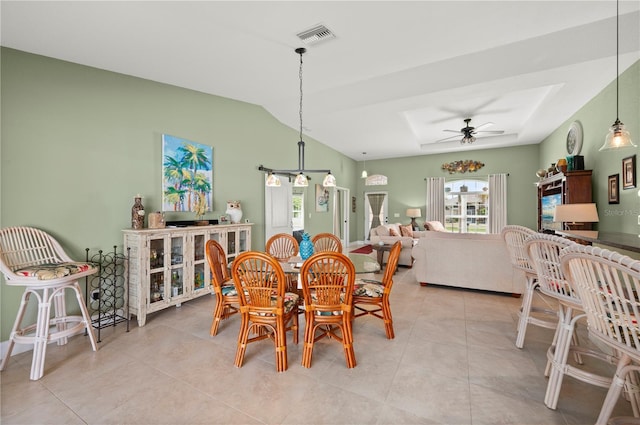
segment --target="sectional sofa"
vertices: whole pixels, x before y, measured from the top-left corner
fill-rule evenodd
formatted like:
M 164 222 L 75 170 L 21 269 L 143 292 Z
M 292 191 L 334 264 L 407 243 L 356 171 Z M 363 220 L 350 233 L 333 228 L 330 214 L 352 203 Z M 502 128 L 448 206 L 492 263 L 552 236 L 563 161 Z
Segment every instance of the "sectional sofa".
M 518 296 L 524 292 L 525 278 L 521 271 L 515 271 L 511 265 L 506 245 L 500 234 L 465 234 L 435 231 L 422 232 L 416 245 L 412 249 L 412 255 L 415 260 L 413 269 L 416 279 L 422 285 L 433 284 L 506 293 Z

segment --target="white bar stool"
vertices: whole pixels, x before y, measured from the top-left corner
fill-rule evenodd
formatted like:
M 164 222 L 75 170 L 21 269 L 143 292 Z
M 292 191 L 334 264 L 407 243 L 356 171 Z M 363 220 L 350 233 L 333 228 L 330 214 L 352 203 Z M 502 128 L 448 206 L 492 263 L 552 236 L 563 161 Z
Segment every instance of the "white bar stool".
M 25 287 L 16 319 L 10 335 L 10 343 L 0 366 L 0 370 L 4 370 L 8 363 L 15 344 L 32 344 L 34 348 L 30 376 L 30 380 L 38 380 L 43 376 L 47 343 L 57 340 L 58 346 L 68 343 L 68 337 L 86 330 L 89 337 L 93 350 L 97 352 L 97 346 L 90 317 L 77 279 L 93 274 L 99 271 L 92 264 L 73 261 L 64 251 L 58 242 L 46 233 L 38 229 L 27 227 L 8 227 L 0 230 L 0 271 L 4 274 L 7 285 Z M 66 315 L 65 292 L 68 288 L 74 292 L 82 314 L 81 316 Z M 22 324 L 31 294 L 37 298 L 38 310 L 36 323 L 26 326 Z M 54 308 L 54 317 L 50 317 L 52 304 Z

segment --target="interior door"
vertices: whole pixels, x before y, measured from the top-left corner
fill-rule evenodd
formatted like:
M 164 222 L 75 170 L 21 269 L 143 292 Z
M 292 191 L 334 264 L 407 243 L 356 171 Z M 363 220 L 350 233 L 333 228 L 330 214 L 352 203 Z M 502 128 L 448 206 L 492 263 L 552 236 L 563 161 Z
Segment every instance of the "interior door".
M 336 187 L 333 196 L 333 234 L 337 235 L 341 240 L 343 247 L 349 246 L 349 220 L 350 192 L 348 188 Z
M 364 220 L 365 225 L 364 236 L 365 241 L 369 241 L 370 230 L 380 225 L 388 223 L 388 192 L 365 192 L 365 196 L 364 211 L 365 215 Z
M 267 187 L 265 184 L 265 242 L 272 236 L 279 233 L 293 234 L 293 226 L 292 187 L 292 183 L 286 178 L 281 178 L 281 186 L 277 187 Z

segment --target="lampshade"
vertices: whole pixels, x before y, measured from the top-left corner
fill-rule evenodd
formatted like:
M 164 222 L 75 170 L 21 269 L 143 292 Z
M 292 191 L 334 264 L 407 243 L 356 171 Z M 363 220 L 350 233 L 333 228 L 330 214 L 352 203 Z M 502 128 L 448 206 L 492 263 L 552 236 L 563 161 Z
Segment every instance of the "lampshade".
M 294 181 L 294 187 L 307 187 L 308 185 L 308 181 L 305 175 L 301 172 L 296 177 Z
M 326 187 L 336 187 L 336 180 L 334 176 L 329 172 L 325 177 L 323 181 L 323 186 Z
M 607 135 L 605 141 L 604 145 L 598 151 L 623 148 L 630 147 L 638 147 L 632 142 L 630 133 L 618 119 L 616 119 L 615 123 L 611 126 Z
M 269 173 L 266 180 L 266 186 L 269 187 L 279 187 L 281 186 L 281 182 L 279 178 L 275 175 L 273 173 Z
M 410 208 L 406 210 L 406 216 L 412 218 L 422 217 L 421 216 L 421 210 L 418 208 Z
M 553 222 L 585 223 L 598 222 L 599 220 L 597 209 L 595 203 L 577 203 L 573 204 L 564 204 L 555 206 Z

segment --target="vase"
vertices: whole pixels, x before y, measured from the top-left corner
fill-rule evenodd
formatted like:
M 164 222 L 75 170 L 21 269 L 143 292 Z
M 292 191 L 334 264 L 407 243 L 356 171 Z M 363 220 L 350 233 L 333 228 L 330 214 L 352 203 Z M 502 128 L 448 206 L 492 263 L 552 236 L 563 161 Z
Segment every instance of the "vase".
M 311 241 L 308 233 L 304 233 L 302 237 L 302 239 L 299 246 L 300 250 L 300 257 L 304 260 L 305 260 L 311 256 L 314 252 L 314 247 L 312 241 Z
M 134 198 L 134 204 L 131 210 L 131 218 L 132 228 L 138 230 L 143 229 L 144 225 L 144 218 L 145 212 L 141 200 L 142 199 L 141 195 L 136 195 Z

